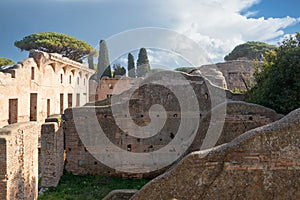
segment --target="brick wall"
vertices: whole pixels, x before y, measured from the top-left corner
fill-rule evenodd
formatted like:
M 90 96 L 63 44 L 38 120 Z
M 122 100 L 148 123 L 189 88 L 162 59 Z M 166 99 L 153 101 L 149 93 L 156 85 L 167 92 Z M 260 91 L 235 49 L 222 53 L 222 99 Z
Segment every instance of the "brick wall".
M 25 122 L 23 123 L 19 123 L 7 126 L 1 129 L 0 130 L 0 158 L 1 166 L 0 170 L 1 174 L 0 175 L 1 179 L 0 186 L 0 195 L 1 199 L 37 199 L 38 173 L 38 136 L 39 128 L 36 122 Z
M 41 137 L 41 155 L 40 153 L 41 158 L 39 162 L 40 166 L 41 174 L 41 187 L 45 188 L 50 187 L 56 187 L 63 173 L 64 163 L 64 138 L 63 131 L 61 127 L 61 120 L 59 116 L 57 117 L 51 117 L 46 119 L 46 123 L 42 124 Z
M 100 106 L 86 106 L 78 108 L 67 109 L 65 112 L 65 121 L 64 128 L 66 139 L 66 151 L 67 155 L 66 170 L 76 174 L 102 174 L 119 176 L 148 177 L 154 177 L 163 172 L 166 168 L 142 174 L 127 174 L 108 167 L 103 164 L 90 154 L 88 148 L 101 148 L 96 146 L 83 146 L 82 136 L 78 134 L 77 129 L 80 129 L 80 133 L 85 133 L 85 135 L 93 135 L 99 137 L 106 137 L 115 145 L 126 151 L 137 153 L 154 152 L 170 143 L 178 131 L 182 118 L 191 116 L 189 112 L 180 110 L 180 106 L 178 101 L 174 94 L 164 87 L 156 85 L 145 85 L 136 90 L 130 98 L 126 93 L 121 93 L 121 101 L 113 105 L 121 112 L 117 114 L 119 119 L 123 124 L 127 124 L 127 129 L 122 130 L 116 124 L 110 105 L 103 106 L 103 102 L 99 102 Z M 278 119 L 278 115 L 272 110 L 257 105 L 240 102 L 228 102 L 224 105 L 227 107 L 227 114 L 224 121 L 214 121 L 215 125 L 219 123 L 224 123 L 223 130 L 219 136 L 218 144 L 222 144 L 230 141 L 241 134 L 249 130 L 269 123 Z M 187 76 L 196 93 L 199 104 L 200 118 L 200 125 L 193 143 L 186 153 L 200 149 L 210 124 L 211 116 L 211 98 L 209 94 L 208 88 L 201 77 Z M 154 136 L 147 138 L 140 138 L 134 137 L 127 133 L 135 132 L 129 125 L 133 122 L 140 126 L 148 125 L 151 120 L 149 116 L 149 109 L 153 104 L 157 104 L 161 105 L 165 108 L 167 119 L 162 129 Z M 215 92 L 213 97 L 215 101 L 219 101 L 221 105 L 225 103 L 220 100 L 221 93 L 224 92 L 229 100 L 233 95 L 229 92 L 213 86 L 208 86 Z M 122 113 L 122 105 L 129 101 L 129 109 L 130 115 Z M 191 94 L 186 93 L 185 85 L 179 85 L 176 83 L 173 87 L 182 87 L 182 96 L 186 97 Z M 138 166 L 131 162 L 129 167 L 133 166 L 137 169 L 144 169 L 148 167 L 142 163 Z M 218 106 L 212 109 L 217 113 L 221 111 L 222 106 Z M 99 126 L 103 129 L 104 135 L 99 134 Z M 157 113 L 155 117 L 163 116 L 163 113 Z M 105 144 L 101 149 L 106 149 Z M 170 84 L 173 80 L 168 80 Z
M 187 156 L 175 167 L 156 179 L 152 181 L 139 191 L 132 199 L 136 200 L 143 199 L 211 199 L 300 199 L 300 154 L 299 150 L 300 140 L 300 109 L 294 111 L 280 120 L 262 127 L 246 132 L 229 143 L 204 151 L 193 152 Z
M 6 185 L 7 181 L 7 170 L 6 155 L 7 157 L 6 150 L 6 139 L 4 138 L 0 138 L 0 199 L 6 199 L 7 189 Z

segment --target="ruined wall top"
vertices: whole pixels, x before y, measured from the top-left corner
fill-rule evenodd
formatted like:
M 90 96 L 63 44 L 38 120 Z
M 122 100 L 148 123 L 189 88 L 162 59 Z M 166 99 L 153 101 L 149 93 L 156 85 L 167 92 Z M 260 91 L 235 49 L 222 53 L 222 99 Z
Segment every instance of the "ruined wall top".
M 29 58 L 33 58 L 37 64 L 38 67 L 47 65 L 53 63 L 58 63 L 62 65 L 66 65 L 68 67 L 76 69 L 81 70 L 87 73 L 94 74 L 95 72 L 95 70 L 88 68 L 88 66 L 84 64 L 74 61 L 66 57 L 62 57 L 60 54 L 54 53 L 48 53 L 41 51 L 35 50 L 31 50 L 29 56 Z

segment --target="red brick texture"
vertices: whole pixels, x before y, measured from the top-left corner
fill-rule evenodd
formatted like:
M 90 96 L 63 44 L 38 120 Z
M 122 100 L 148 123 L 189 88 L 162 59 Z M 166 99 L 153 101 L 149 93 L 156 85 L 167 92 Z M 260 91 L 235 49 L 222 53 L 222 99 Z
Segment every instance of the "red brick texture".
M 38 133 L 39 129 L 37 123 L 33 122 L 24 122 L 10 125 L 0 129 L 0 189 L 0 199 L 37 199 L 38 179 Z

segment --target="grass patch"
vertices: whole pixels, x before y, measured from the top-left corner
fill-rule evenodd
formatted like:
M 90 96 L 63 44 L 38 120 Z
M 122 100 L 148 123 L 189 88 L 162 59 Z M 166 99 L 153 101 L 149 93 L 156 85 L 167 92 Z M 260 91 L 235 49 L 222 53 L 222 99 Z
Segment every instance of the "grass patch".
M 81 200 L 88 200 L 101 199 L 105 197 L 110 191 L 117 189 L 139 189 L 146 184 L 150 180 L 146 179 L 125 179 L 113 177 L 109 177 L 97 175 L 74 175 L 67 173 L 62 176 L 62 177 L 58 186 L 56 188 L 52 187 L 38 198 L 40 200 L 74 200 L 72 199 Z

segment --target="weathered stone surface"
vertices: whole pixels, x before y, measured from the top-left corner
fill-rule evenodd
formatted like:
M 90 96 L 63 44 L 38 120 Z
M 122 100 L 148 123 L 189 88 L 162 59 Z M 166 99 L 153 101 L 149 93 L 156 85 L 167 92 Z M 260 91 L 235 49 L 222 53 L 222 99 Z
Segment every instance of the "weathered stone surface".
M 193 70 L 188 74 L 204 76 L 213 84 L 217 86 L 221 87 L 225 89 L 227 89 L 227 84 L 225 78 L 222 73 L 217 67 L 216 65 L 204 65 L 195 70 Z
M 0 199 L 24 199 L 28 200 L 37 199 L 38 181 L 38 136 L 39 128 L 37 123 L 33 122 L 24 122 L 6 126 L 0 129 Z
M 29 58 L 26 59 L 11 67 L 0 72 L 0 78 L 1 82 L 0 87 L 0 104 L 1 108 L 0 117 L 0 127 L 14 123 L 32 121 L 36 121 L 42 124 L 48 115 L 62 113 L 65 108 L 74 106 L 81 106 L 88 102 L 89 89 L 88 85 L 90 77 L 95 71 L 82 64 L 60 56 L 60 55 L 52 53 L 47 53 L 40 51 L 31 51 Z
M 147 84 L 142 86 L 130 96 L 125 92 L 120 95 L 120 101 L 112 105 L 105 105 L 108 101 L 100 102 L 101 106 L 86 106 L 78 108 L 68 109 L 65 112 L 65 122 L 64 126 L 67 156 L 66 169 L 75 174 L 99 174 L 112 175 L 126 177 L 154 177 L 160 174 L 170 166 L 168 166 L 142 174 L 136 173 L 129 174 L 106 166 L 100 162 L 91 155 L 88 149 L 95 148 L 96 145 L 85 146 L 78 132 L 78 127 L 84 135 L 90 134 L 99 137 L 106 137 L 115 145 L 126 151 L 137 153 L 145 153 L 157 151 L 171 142 L 178 132 L 181 123 L 183 119 L 188 119 L 193 122 L 198 119 L 190 117 L 194 111 L 182 111 L 177 98 L 168 88 L 159 85 L 151 84 Z M 279 117 L 275 111 L 257 105 L 234 101 L 235 95 L 226 90 L 213 86 L 202 77 L 183 74 L 188 81 L 187 83 L 171 80 L 165 80 L 165 86 L 176 87 L 181 87 L 182 98 L 186 98 L 190 95 L 187 91 L 187 86 L 192 86 L 195 92 L 199 106 L 199 113 L 196 113 L 199 117 L 200 122 L 196 136 L 193 140 L 192 144 L 182 156 L 193 151 L 213 147 L 216 143 L 221 144 L 230 141 L 241 134 L 251 129 L 276 121 Z M 144 126 L 150 123 L 149 110 L 153 104 L 162 105 L 166 111 L 167 119 L 162 129 L 155 135 L 148 138 L 137 138 L 127 133 L 135 132 L 130 125 L 134 123 L 140 126 Z M 127 125 L 127 130 L 121 129 L 114 119 L 119 116 L 121 122 Z M 216 136 L 210 135 L 207 137 L 208 129 L 213 129 L 220 126 Z M 136 169 L 147 168 L 147 164 L 136 165 L 131 162 L 129 167 L 135 167 Z M 128 102 L 130 115 L 122 113 L 123 107 Z M 210 137 L 218 139 L 203 143 L 204 140 Z M 112 106 L 116 106 L 118 113 L 112 113 Z M 153 117 L 158 117 L 163 116 L 164 112 L 159 112 Z M 98 134 L 100 125 L 105 135 Z M 217 106 L 212 107 L 213 100 Z
M 129 200 L 138 190 L 122 189 L 118 190 L 114 190 L 109 193 L 105 198 L 102 199 L 104 200 Z
M 41 186 L 43 188 L 52 187 L 56 187 L 63 173 L 64 165 L 64 137 L 62 128 L 61 123 L 60 115 L 55 116 L 46 119 L 46 123 L 42 124 L 41 137 L 41 145 L 39 163 L 40 172 Z
M 268 125 L 251 130 L 243 134 L 230 142 L 214 148 L 203 151 L 193 152 L 180 161 L 177 166 L 147 184 L 135 195 L 131 198 L 132 200 L 157 199 L 226 199 L 300 199 L 300 153 L 299 149 L 300 143 L 300 109 L 292 112 L 282 119 Z
M 248 87 L 254 83 L 254 79 L 253 75 L 255 70 L 255 62 L 247 60 L 233 60 L 235 61 L 231 61 L 219 63 L 208 65 L 204 65 L 198 68 L 202 73 L 203 70 L 203 74 L 207 76 L 214 84 L 225 88 L 224 83 L 221 82 L 225 79 L 227 89 L 231 90 L 235 89 L 242 90 L 246 90 L 248 85 Z M 215 74 L 219 72 L 221 72 L 223 76 L 222 76 L 218 74 L 217 78 L 213 77 L 214 73 Z M 209 69 L 212 68 L 213 70 Z

